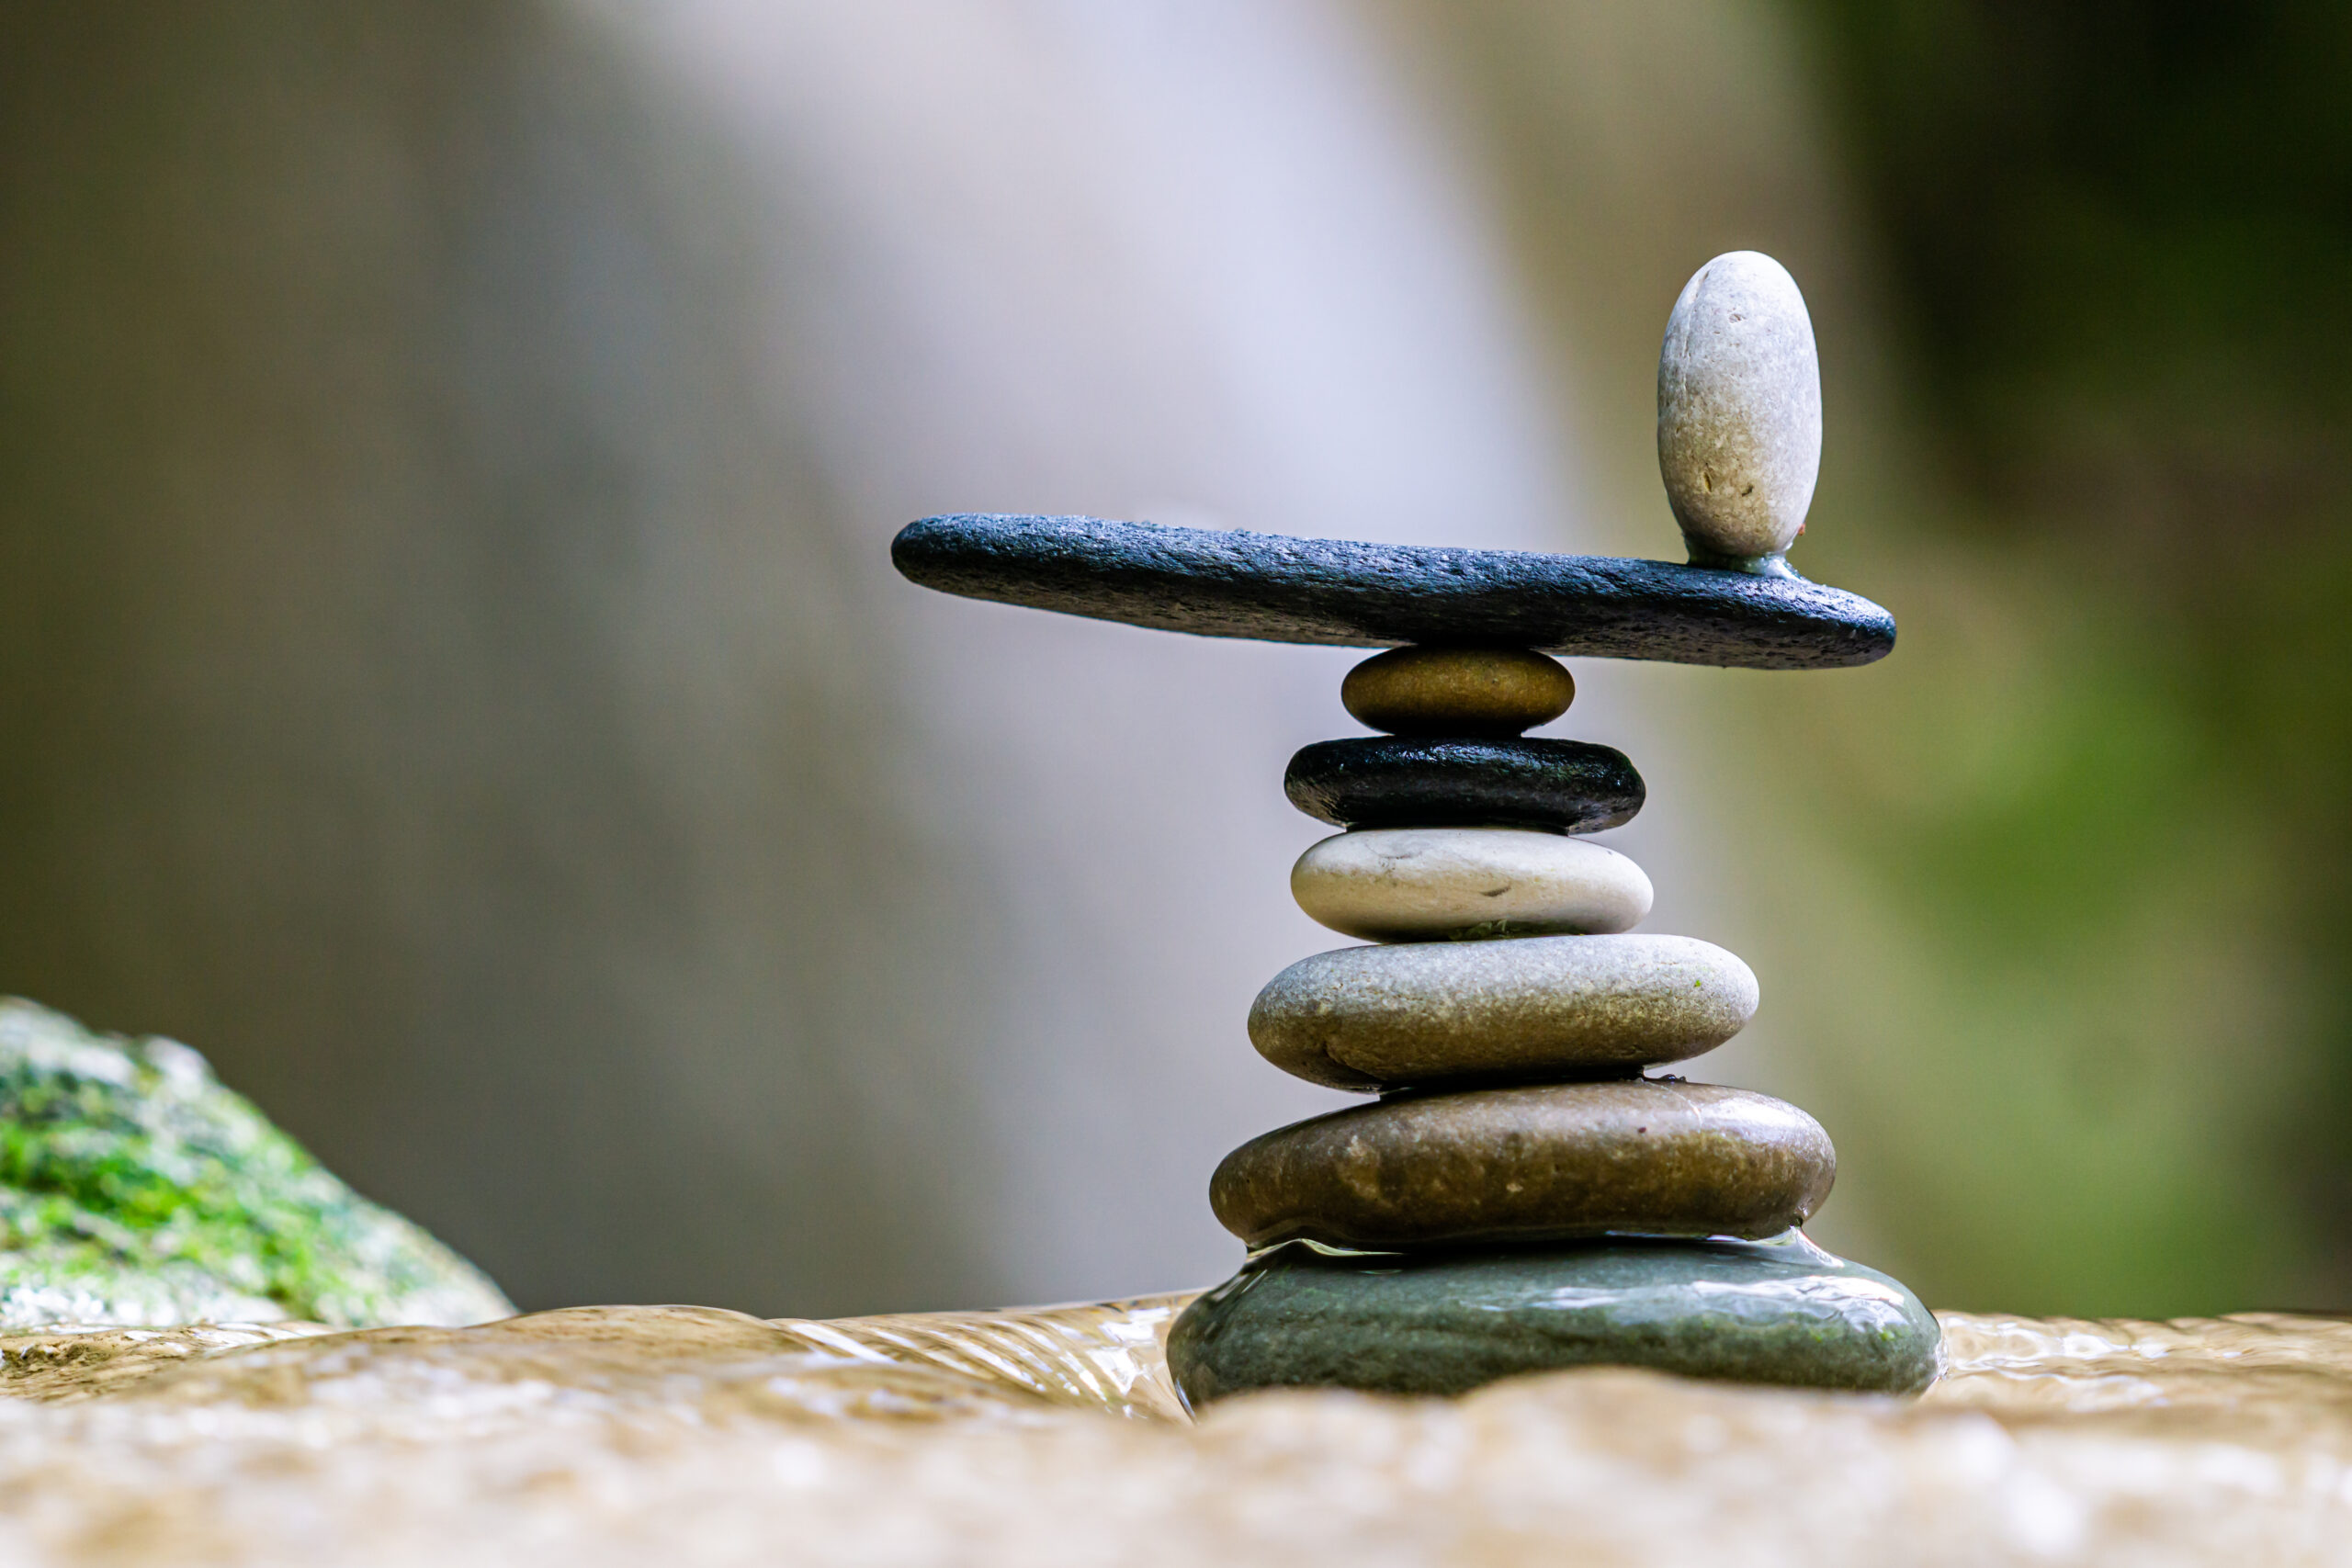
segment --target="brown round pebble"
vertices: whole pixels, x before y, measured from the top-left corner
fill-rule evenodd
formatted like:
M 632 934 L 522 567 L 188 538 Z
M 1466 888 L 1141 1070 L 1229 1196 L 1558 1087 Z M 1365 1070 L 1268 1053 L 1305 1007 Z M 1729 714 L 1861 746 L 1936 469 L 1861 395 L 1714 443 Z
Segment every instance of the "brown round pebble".
M 1228 1154 L 1211 1179 L 1211 1202 L 1219 1221 L 1254 1248 L 1297 1238 L 1361 1249 L 1477 1242 L 1534 1242 L 1614 1234 L 1770 1237 L 1804 1222 L 1826 1197 L 1835 1175 L 1835 1151 L 1823 1127 L 1797 1107 L 1758 1093 L 1718 1086 L 1638 1078 L 1409 1096 L 1334 1112 L 1263 1134 Z
M 1349 714 L 1374 729 L 1405 736 L 1512 736 L 1561 716 L 1572 704 L 1575 689 L 1569 671 L 1550 657 L 1522 649 L 1458 649 L 1408 646 L 1385 651 L 1355 666 L 1343 680 L 1340 698 Z

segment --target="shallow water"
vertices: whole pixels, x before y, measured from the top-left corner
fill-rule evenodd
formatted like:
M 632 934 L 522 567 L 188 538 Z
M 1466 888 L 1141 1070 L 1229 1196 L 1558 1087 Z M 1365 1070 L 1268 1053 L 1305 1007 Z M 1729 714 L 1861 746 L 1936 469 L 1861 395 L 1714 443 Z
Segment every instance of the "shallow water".
M 1951 1371 L 1919 1401 L 1725 1387 L 1617 1370 L 1528 1378 L 1450 1403 L 1295 1393 L 1237 1398 L 1190 1424 L 1170 1393 L 1159 1350 L 1181 1296 L 1039 1311 L 767 1322 L 714 1309 L 606 1307 L 542 1314 L 481 1327 L 330 1333 L 300 1325 L 39 1332 L 1 1337 L 0 1562 L 961 1562 L 1609 1563 L 2352 1562 L 2352 1321 L 2272 1315 L 2160 1324 L 1943 1314 Z

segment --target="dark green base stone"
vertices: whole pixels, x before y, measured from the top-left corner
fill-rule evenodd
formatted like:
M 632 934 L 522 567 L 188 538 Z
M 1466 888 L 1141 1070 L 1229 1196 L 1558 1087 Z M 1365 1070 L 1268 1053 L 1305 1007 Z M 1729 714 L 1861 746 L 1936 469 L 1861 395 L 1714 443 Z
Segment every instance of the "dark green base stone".
M 1699 1378 L 1840 1390 L 1913 1393 L 1925 1389 L 1939 1371 L 1939 1327 L 1917 1297 L 1889 1277 L 1835 1257 L 1794 1233 L 1765 1243 L 1621 1239 L 1505 1250 L 1340 1255 L 1295 1242 L 1254 1258 L 1235 1278 L 1199 1297 L 1174 1323 L 1168 1346 L 1170 1370 L 1192 1404 L 1260 1388 L 1330 1386 L 1402 1394 L 1456 1394 L 1514 1374 L 1593 1365 L 1644 1367 Z

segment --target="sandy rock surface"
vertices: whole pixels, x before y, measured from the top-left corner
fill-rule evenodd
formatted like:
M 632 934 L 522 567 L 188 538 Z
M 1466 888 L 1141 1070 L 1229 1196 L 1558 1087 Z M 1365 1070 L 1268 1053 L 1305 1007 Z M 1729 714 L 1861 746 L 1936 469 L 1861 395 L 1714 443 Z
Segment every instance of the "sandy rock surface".
M 1947 1314 L 1951 1372 L 1923 1401 L 1768 1392 L 1610 1371 L 1533 1378 L 1447 1403 L 1306 1393 L 1239 1397 L 1189 1427 L 1164 1384 L 1158 1342 L 1182 1297 L 1051 1312 L 770 1323 L 708 1308 L 598 1308 L 544 1314 L 477 1328 L 309 1332 L 295 1326 L 21 1333 L 1 1342 L 0 1563 L 2313 1563 L 2352 1561 L 2352 1323 L 2280 1316 L 2184 1323 L 2046 1322 Z

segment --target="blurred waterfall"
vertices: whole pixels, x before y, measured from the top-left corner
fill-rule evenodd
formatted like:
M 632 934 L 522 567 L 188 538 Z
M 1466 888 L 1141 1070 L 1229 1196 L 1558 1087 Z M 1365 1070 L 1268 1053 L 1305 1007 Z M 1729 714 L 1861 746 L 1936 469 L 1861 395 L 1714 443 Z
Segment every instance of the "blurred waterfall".
M 1204 1282 L 1238 1256 L 1205 1210 L 1206 1173 L 1231 1144 L 1327 1100 L 1258 1062 L 1240 1029 L 1250 995 L 1283 963 L 1329 942 L 1287 901 L 1287 863 L 1317 831 L 1279 795 L 1287 752 L 1347 727 L 1335 700 L 1346 654 L 1175 638 L 926 596 L 888 574 L 884 547 L 903 522 L 937 510 L 1064 510 L 1309 533 L 1539 547 L 1621 547 L 1600 536 L 1476 171 L 1441 127 L 1379 13 L 1307 0 L 1125 3 L 342 4 L 17 13 L 4 25 L 6 210 L 0 214 L 0 982 L 110 1028 L 180 1034 L 361 1188 L 430 1224 L 527 1303 L 667 1298 L 803 1314 L 1101 1295 Z M 1642 751 L 1643 730 L 1600 692 L 1567 728 Z

